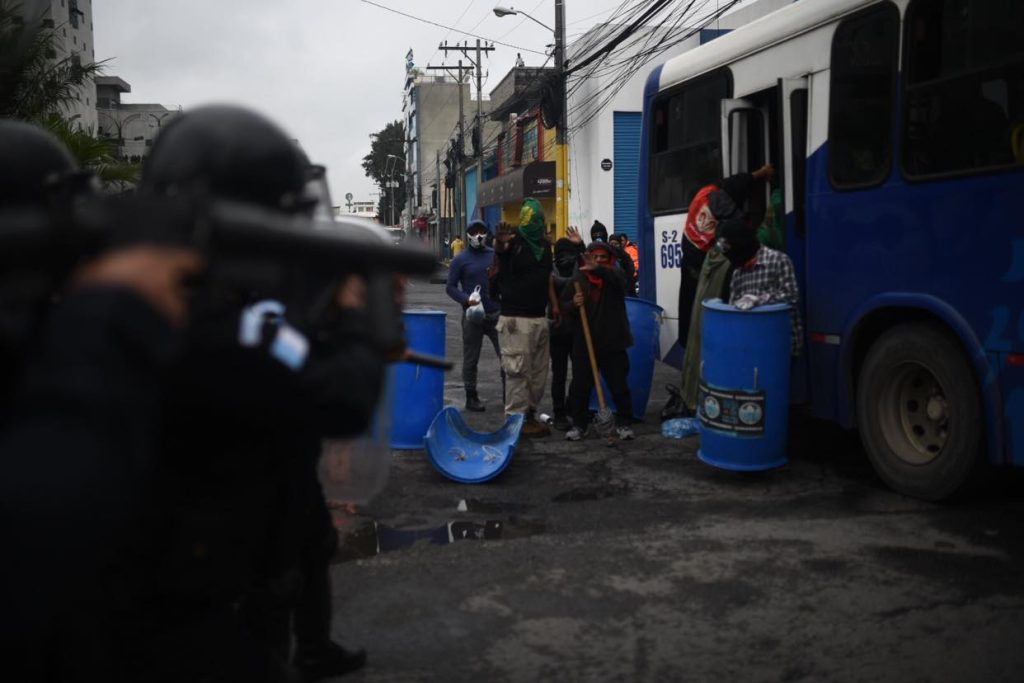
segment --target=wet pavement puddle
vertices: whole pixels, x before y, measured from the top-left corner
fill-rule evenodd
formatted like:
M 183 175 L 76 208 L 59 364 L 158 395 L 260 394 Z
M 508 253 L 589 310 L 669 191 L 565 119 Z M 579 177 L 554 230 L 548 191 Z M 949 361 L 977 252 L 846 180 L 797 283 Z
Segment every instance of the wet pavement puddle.
M 414 529 L 392 527 L 372 519 L 356 523 L 352 529 L 341 538 L 338 550 L 333 559 L 335 563 L 372 557 L 382 553 L 406 549 L 419 545 L 445 545 L 462 541 L 508 540 L 533 536 L 546 532 L 544 523 L 512 516 L 506 520 L 493 519 L 480 521 L 455 520 L 437 527 Z

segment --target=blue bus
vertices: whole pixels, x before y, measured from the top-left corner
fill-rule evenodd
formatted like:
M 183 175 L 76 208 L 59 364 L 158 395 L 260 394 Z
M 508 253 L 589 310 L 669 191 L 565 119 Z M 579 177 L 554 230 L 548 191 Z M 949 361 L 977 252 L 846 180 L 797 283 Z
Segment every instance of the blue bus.
M 805 351 L 794 364 L 794 402 L 804 404 L 810 415 L 858 429 L 867 454 L 880 477 L 897 492 L 937 501 L 963 489 L 986 464 L 1024 466 L 1024 39 L 1024 3 L 1019 0 L 801 0 L 663 64 L 649 74 L 644 97 L 640 184 L 641 288 L 667 311 L 662 340 L 663 361 L 678 365 L 682 358 L 677 318 L 683 227 L 690 200 L 702 185 L 772 162 L 784 209 L 785 249 L 795 264 L 806 330 Z

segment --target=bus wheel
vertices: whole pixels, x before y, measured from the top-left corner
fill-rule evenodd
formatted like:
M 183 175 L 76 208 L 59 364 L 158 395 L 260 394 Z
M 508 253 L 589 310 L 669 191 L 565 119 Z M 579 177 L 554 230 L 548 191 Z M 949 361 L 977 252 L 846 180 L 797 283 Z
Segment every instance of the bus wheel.
M 928 500 L 947 498 L 971 483 L 983 464 L 984 440 L 980 393 L 973 371 L 959 346 L 947 333 L 928 323 L 908 323 L 897 326 L 879 338 L 869 350 L 859 375 L 857 389 L 857 411 L 860 436 L 874 469 L 889 486 L 900 493 Z

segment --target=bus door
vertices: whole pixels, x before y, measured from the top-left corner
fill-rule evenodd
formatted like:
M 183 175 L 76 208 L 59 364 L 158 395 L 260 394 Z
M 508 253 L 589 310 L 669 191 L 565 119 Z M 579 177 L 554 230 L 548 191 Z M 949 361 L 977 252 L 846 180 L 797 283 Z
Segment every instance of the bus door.
M 806 175 L 808 139 L 808 97 L 809 79 L 805 77 L 778 79 L 781 142 L 781 167 L 777 169 L 777 176 L 782 188 L 785 223 L 785 250 L 792 260 L 800 292 L 800 310 L 807 330 L 806 303 Z M 791 395 L 794 402 L 807 402 L 811 400 L 809 376 L 808 346 L 805 342 L 804 352 L 794 366 Z

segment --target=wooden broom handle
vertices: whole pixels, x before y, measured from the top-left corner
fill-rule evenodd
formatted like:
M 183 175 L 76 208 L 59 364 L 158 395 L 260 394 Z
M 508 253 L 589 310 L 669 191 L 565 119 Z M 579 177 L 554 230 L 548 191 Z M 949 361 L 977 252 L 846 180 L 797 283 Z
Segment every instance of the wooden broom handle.
M 600 408 L 602 411 L 606 410 L 605 400 L 600 380 L 600 377 L 596 362 L 596 357 L 593 345 L 585 304 L 579 308 L 580 317 L 582 324 L 591 368 L 593 375 L 595 388 L 597 395 Z M 574 285 L 576 294 L 583 295 L 581 284 L 575 280 Z

